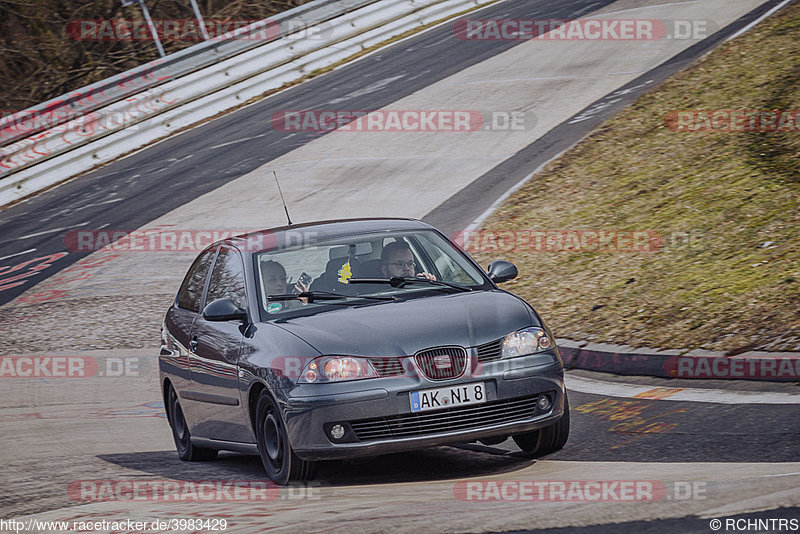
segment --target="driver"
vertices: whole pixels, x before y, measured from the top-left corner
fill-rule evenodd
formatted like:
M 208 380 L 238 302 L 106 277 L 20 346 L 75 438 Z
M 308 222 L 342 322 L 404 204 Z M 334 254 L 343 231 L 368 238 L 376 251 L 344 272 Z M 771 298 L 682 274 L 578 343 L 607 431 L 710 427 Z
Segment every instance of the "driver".
M 383 275 L 388 278 L 397 277 L 414 277 L 416 266 L 411 248 L 405 241 L 395 241 L 384 246 L 382 250 L 381 259 L 381 270 Z M 422 277 L 432 280 L 436 280 L 436 278 L 432 273 L 423 272 L 416 275 Z

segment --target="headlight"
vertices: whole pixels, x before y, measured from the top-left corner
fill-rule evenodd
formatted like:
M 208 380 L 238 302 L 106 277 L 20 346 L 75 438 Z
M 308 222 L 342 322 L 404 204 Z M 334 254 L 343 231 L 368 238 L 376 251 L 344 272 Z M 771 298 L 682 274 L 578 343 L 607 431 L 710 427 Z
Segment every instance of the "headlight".
M 531 354 L 550 349 L 553 345 L 552 341 L 542 328 L 532 327 L 508 334 L 503 340 L 501 358 L 512 358 Z
M 378 374 L 367 359 L 358 357 L 348 356 L 323 356 L 314 359 L 307 364 L 298 382 L 301 383 L 318 383 L 333 382 L 371 378 L 377 378 Z

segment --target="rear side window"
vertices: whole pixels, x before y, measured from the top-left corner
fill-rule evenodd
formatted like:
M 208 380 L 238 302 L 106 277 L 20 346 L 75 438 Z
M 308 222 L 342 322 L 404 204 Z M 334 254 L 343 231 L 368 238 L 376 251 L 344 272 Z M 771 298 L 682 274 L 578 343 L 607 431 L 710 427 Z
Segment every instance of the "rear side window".
M 209 286 L 207 301 L 209 303 L 222 298 L 230 298 L 239 308 L 244 308 L 246 304 L 244 271 L 242 261 L 238 254 L 230 248 L 225 247 L 221 249 L 213 269 Z
M 214 257 L 214 249 L 209 249 L 201 254 L 195 261 L 186 276 L 179 291 L 178 300 L 178 307 L 199 313 L 202 300 L 202 295 L 208 272 Z

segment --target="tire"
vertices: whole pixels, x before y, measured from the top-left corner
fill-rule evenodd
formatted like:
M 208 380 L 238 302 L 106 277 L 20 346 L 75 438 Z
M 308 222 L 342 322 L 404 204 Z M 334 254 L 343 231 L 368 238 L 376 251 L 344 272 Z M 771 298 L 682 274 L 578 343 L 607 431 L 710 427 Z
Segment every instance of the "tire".
M 561 418 L 555 423 L 547 427 L 530 432 L 514 435 L 512 437 L 518 447 L 532 457 L 538 457 L 553 453 L 563 448 L 568 439 L 570 427 L 570 415 L 568 399 L 565 392 L 564 403 L 564 412 Z
M 192 444 L 191 440 L 191 436 L 180 405 L 177 394 L 170 384 L 167 396 L 167 405 L 166 410 L 179 458 L 184 461 L 207 461 L 214 460 L 218 454 L 218 450 L 199 447 Z
M 256 429 L 258 448 L 265 470 L 270 479 L 279 485 L 286 485 L 290 482 L 295 481 L 312 480 L 316 475 L 317 463 L 303 460 L 295 455 L 292 449 L 284 422 L 277 404 L 266 391 L 262 391 L 257 403 L 256 414 Z

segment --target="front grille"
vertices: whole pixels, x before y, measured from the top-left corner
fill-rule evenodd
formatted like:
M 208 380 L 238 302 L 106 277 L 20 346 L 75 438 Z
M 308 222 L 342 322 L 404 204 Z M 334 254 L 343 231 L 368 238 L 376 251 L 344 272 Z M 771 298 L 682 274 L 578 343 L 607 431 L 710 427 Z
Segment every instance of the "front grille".
M 440 380 L 456 378 L 462 375 L 466 367 L 467 357 L 465 349 L 461 347 L 441 347 L 422 351 L 415 355 L 415 360 L 423 375 L 430 380 Z
M 502 345 L 503 339 L 499 339 L 479 346 L 477 348 L 477 352 L 478 358 L 481 363 L 486 363 L 496 361 L 501 359 Z
M 475 429 L 487 426 L 525 420 L 537 414 L 537 403 L 539 395 L 508 400 L 494 401 L 485 404 L 451 408 L 433 412 L 411 413 L 393 416 L 368 419 L 350 422 L 352 428 L 360 441 L 418 436 L 444 432 Z
M 395 357 L 374 357 L 369 359 L 376 371 L 380 377 L 402 375 L 404 371 L 402 363 L 400 359 Z

